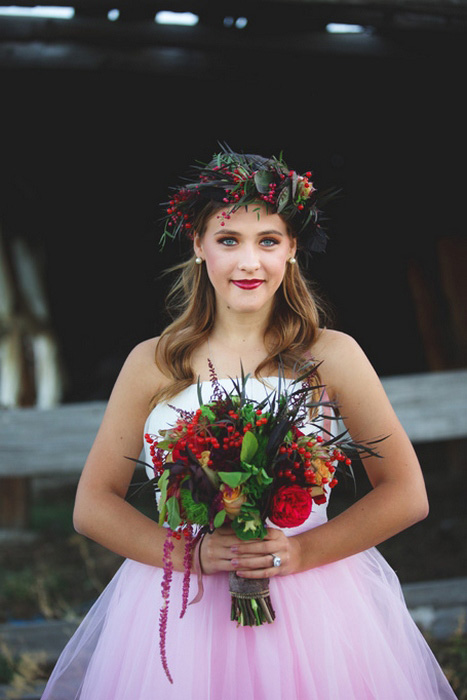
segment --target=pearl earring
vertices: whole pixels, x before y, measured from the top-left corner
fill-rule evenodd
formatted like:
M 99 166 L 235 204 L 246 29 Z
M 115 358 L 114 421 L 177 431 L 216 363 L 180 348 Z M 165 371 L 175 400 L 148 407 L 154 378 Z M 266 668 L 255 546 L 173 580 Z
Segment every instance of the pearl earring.
M 296 258 L 294 257 L 290 257 L 292 258 L 289 258 L 288 262 L 291 264 L 295 264 L 296 262 Z
M 201 265 L 203 263 L 203 259 L 199 257 L 197 257 L 195 258 L 195 262 L 197 265 Z

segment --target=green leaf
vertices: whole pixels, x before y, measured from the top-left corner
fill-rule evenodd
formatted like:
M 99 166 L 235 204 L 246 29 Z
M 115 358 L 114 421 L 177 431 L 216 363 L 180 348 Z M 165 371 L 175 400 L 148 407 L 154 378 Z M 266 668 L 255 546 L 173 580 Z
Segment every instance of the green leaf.
M 248 480 L 250 478 L 251 474 L 243 472 L 218 472 L 218 475 L 223 482 L 233 489 L 237 488 L 241 484 Z
M 272 483 L 273 479 L 273 478 L 268 475 L 264 468 L 262 468 L 260 473 L 262 478 L 262 483 L 264 484 L 268 484 Z
M 251 431 L 247 431 L 244 435 L 241 448 L 240 457 L 241 461 L 250 462 L 256 453 L 258 448 L 258 442 L 255 436 Z
M 214 519 L 213 523 L 215 528 L 221 527 L 224 522 L 227 515 L 226 511 L 224 509 L 220 511 L 219 511 L 214 518 Z
M 277 213 L 281 213 L 286 207 L 288 205 L 290 196 L 288 188 L 284 188 L 281 192 L 277 200 Z
M 201 406 L 201 414 L 209 419 L 209 421 L 214 422 L 215 422 L 216 418 L 216 415 L 208 405 L 205 405 Z
M 295 199 L 297 189 L 298 181 L 298 176 L 296 172 L 294 170 L 291 182 L 291 191 L 292 199 Z
M 254 174 L 254 180 L 257 190 L 262 194 L 267 194 L 269 191 L 269 184 L 273 181 L 274 177 L 273 173 L 267 170 L 260 170 Z
M 171 440 L 167 439 L 166 440 L 160 441 L 159 440 L 157 447 L 159 448 L 157 449 L 168 450 L 169 448 L 169 444 L 173 444 L 173 442 Z
M 201 406 L 203 405 L 202 390 L 202 383 L 199 376 L 198 375 L 197 386 L 197 392 L 199 405 Z
M 165 518 L 167 509 L 166 506 L 167 489 L 168 485 L 169 471 L 167 468 L 162 474 L 159 479 L 158 484 L 158 488 L 160 489 L 161 495 L 159 503 L 159 525 L 163 525 Z
M 174 495 L 168 499 L 166 504 L 168 513 L 168 523 L 171 529 L 174 530 L 180 525 L 181 521 L 179 505 L 178 499 Z

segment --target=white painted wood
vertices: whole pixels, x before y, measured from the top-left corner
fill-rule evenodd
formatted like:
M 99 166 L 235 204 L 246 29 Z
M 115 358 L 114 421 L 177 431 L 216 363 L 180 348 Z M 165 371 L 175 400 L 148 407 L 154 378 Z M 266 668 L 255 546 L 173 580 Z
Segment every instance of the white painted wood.
M 455 439 L 467 437 L 467 369 L 459 369 L 440 372 L 422 373 L 413 375 L 388 377 L 381 381 L 399 418 L 413 443 Z
M 105 409 L 105 401 L 92 403 L 68 404 L 45 410 L 35 408 L 13 409 L 0 409 L 0 476 L 42 476 L 54 474 L 78 474 L 81 470 L 96 433 Z M 437 440 L 449 440 L 467 437 L 467 369 L 383 378 L 383 384 L 398 415 L 413 442 L 429 442 Z

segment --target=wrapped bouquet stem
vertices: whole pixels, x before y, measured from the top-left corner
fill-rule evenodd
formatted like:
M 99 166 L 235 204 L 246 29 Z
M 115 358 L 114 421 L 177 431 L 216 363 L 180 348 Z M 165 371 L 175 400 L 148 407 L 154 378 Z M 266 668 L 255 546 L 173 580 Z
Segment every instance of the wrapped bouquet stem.
M 234 572 L 229 572 L 229 588 L 232 600 L 231 609 L 231 620 L 235 621 L 240 625 L 254 626 L 263 624 L 264 622 L 271 623 L 275 620 L 275 613 L 270 599 L 269 586 L 269 578 L 257 579 L 244 579 L 240 577 Z

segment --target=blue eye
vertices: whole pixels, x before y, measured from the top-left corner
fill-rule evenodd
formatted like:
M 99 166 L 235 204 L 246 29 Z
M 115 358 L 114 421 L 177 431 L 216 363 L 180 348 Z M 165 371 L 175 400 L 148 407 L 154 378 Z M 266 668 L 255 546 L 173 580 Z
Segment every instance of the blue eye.
M 271 238 L 266 238 L 261 240 L 261 245 L 263 245 L 265 247 L 272 247 L 279 244 L 279 242 L 277 239 Z
M 218 240 L 219 243 L 228 247 L 231 247 L 237 243 L 236 239 L 231 237 L 226 237 Z

